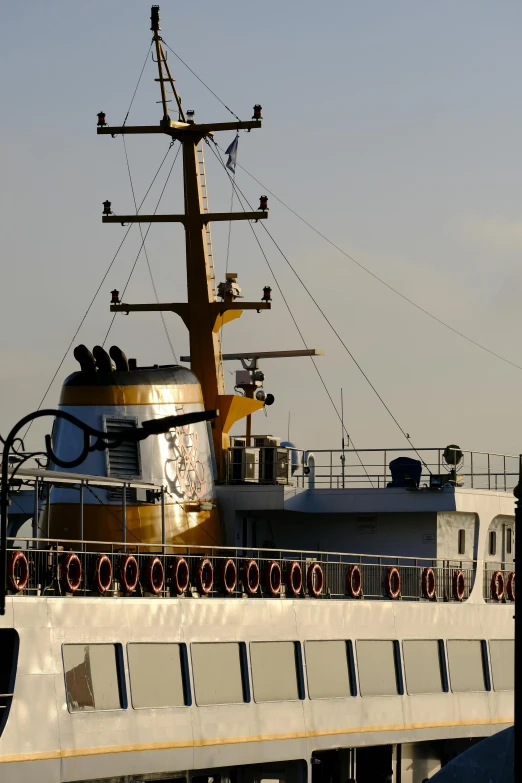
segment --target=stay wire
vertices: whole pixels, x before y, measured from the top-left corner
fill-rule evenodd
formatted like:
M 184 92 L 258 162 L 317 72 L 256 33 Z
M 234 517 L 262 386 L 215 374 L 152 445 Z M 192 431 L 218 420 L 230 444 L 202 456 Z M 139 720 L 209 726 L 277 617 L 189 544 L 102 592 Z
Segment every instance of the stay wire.
M 152 48 L 153 42 L 152 40 L 147 51 L 146 57 L 139 76 L 134 92 L 132 96 L 131 101 L 123 122 L 122 127 L 125 127 L 131 109 L 140 83 L 146 66 L 148 61 L 149 55 Z
M 133 225 L 132 223 L 125 233 L 111 261 L 98 286 L 65 352 L 62 357 L 54 374 L 51 379 L 41 400 L 36 410 L 40 410 L 51 388 L 67 357 L 69 352 L 89 313 L 115 261 Z M 142 206 L 156 179 L 170 151 L 169 147 L 158 168 L 138 208 L 138 212 Z M 31 427 L 34 419 L 28 425 L 22 437 L 26 437 Z
M 255 239 L 274 280 L 285 305 L 304 346 L 306 350 L 309 350 L 308 345 L 282 289 L 271 265 L 251 222 L 249 220 L 249 225 Z M 333 398 L 325 382 L 313 356 L 310 356 L 311 361 L 324 389 L 339 420 L 346 434 L 351 440 L 356 455 L 373 489 L 374 487 L 373 482 L 357 450 L 354 442 L 347 430 Z M 243 198 L 252 211 L 252 208 L 245 196 L 234 181 L 233 186 L 239 193 L 236 193 L 239 203 L 245 213 L 247 211 L 239 194 L 240 192 Z M 211 148 L 231 181 L 232 180 L 220 156 Z
M 195 72 L 169 45 L 164 38 L 160 38 L 168 50 L 182 63 L 203 86 L 211 93 L 226 110 L 240 122 L 241 122 L 240 118 L 235 114 L 203 80 Z
M 452 326 L 420 305 L 387 282 L 370 269 L 348 253 L 300 215 L 245 168 L 238 163 L 237 165 L 250 177 L 297 218 L 330 245 L 361 269 L 395 294 L 412 306 L 442 326 L 463 339 L 498 359 L 518 369 L 522 370 L 522 365 L 519 365 L 507 358 L 490 349 Z M 224 150 L 216 144 L 222 152 Z
M 142 240 L 143 248 L 155 298 L 158 305 L 159 303 L 159 299 L 146 247 L 141 223 L 138 223 Z M 130 165 L 126 143 L 124 134 L 122 134 L 122 138 L 125 154 L 128 173 L 135 209 L 137 215 L 138 210 L 134 187 L 130 167 Z M 159 311 L 164 330 L 175 364 L 178 364 L 178 360 L 166 323 L 163 312 Z
M 135 259 L 128 277 L 122 292 L 122 297 L 123 297 L 128 286 L 147 237 L 153 223 L 149 223 L 147 230 L 143 239 L 137 255 Z M 156 213 L 168 183 L 173 169 L 178 157 L 181 147 L 181 143 L 178 148 L 172 164 L 153 213 L 155 215 Z M 102 348 L 105 345 L 117 314 L 118 313 L 114 312 L 110 324 L 102 344 Z
M 324 311 L 278 244 L 270 232 L 262 222 L 261 227 L 265 231 L 295 276 L 318 310 L 347 353 L 398 428 L 410 446 L 417 455 L 426 469 L 431 473 L 431 471 L 414 445 L 409 435 L 403 428 L 370 379 Z

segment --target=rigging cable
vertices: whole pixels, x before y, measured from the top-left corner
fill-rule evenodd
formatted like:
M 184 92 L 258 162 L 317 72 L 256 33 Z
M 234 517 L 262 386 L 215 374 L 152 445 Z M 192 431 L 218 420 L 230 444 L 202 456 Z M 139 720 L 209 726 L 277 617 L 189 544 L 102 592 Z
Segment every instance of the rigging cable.
M 146 247 L 141 223 L 138 224 L 142 240 L 142 244 L 150 277 L 155 298 L 158 305 L 159 303 L 159 299 Z M 125 139 L 125 134 L 122 134 L 122 138 L 125 154 L 130 183 L 135 209 L 137 214 L 138 210 L 134 187 L 131 172 L 127 149 Z M 159 311 L 164 331 L 174 359 L 175 364 L 178 364 L 178 360 L 167 326 L 163 312 Z
M 142 242 L 122 292 L 121 296 L 123 297 L 128 286 L 147 237 L 152 225 L 150 222 L 146 231 Z M 159 197 L 154 210 L 153 215 L 155 215 L 160 203 L 170 178 L 171 174 L 180 152 L 181 148 L 181 143 L 178 148 Z M 117 314 L 115 311 L 112 316 L 110 324 L 102 344 L 102 347 L 104 347 Z M 169 148 L 169 150 L 172 146 L 172 143 Z
M 153 41 L 152 39 L 147 52 L 146 57 L 143 65 L 133 94 L 126 114 L 123 122 L 122 127 L 125 127 L 127 120 L 135 98 L 136 94 L 144 72 L 146 66 L 148 61 L 149 54 L 151 51 L 153 45 Z
M 431 473 L 431 471 L 419 452 L 415 447 L 408 433 L 402 427 L 397 419 L 355 357 L 311 292 L 306 285 L 265 225 L 261 222 L 261 226 L 267 234 L 287 264 L 318 310 L 345 350 L 348 354 L 367 382 L 404 437 L 415 452 L 427 470 Z M 243 196 L 247 204 L 252 208 L 245 196 L 236 184 L 235 186 Z
M 160 38 L 166 47 L 195 77 L 219 102 L 224 108 L 240 122 L 241 122 L 240 118 L 229 108 L 209 86 L 204 82 L 184 60 L 168 45 L 164 38 Z
M 344 250 L 299 214 L 261 182 L 243 166 L 237 163 L 240 168 L 267 192 L 303 223 L 335 249 L 351 261 L 361 269 L 380 283 L 409 304 L 427 316 L 458 336 L 498 359 L 518 369 L 522 370 L 522 365 L 519 365 L 507 358 L 490 349 L 452 326 L 420 305 L 387 282 L 370 269 Z M 216 143 L 216 145 L 222 152 L 224 150 Z
M 249 221 L 250 228 L 267 265 L 275 282 L 280 294 L 306 350 L 309 350 L 308 345 L 276 276 L 251 222 Z M 350 438 L 340 414 L 313 356 L 310 356 L 314 368 L 323 386 L 335 412 L 347 435 Z M 244 212 L 246 212 L 245 206 L 239 194 L 239 192 L 252 211 L 252 208 L 244 195 L 235 182 L 232 186 L 237 190 L 236 195 L 241 206 Z M 369 480 L 373 489 L 374 487 L 373 482 L 354 444 L 353 438 L 351 438 L 352 444 L 357 457 Z M 230 176 L 219 154 L 210 147 L 213 151 L 228 177 L 232 181 Z
M 125 233 L 113 257 L 98 286 L 73 336 L 56 369 L 36 410 L 40 410 L 59 372 L 67 357 L 70 350 L 88 315 L 114 263 L 133 225 L 132 223 Z M 158 168 L 138 208 L 138 212 L 142 206 L 155 181 L 161 170 L 170 150 L 169 147 Z M 29 423 L 22 437 L 26 437 L 31 427 L 34 420 Z

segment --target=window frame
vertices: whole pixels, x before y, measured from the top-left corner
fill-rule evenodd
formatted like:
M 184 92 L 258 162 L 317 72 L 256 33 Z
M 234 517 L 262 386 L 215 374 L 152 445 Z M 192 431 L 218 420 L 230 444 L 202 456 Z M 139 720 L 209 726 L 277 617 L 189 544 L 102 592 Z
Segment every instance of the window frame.
M 328 638 L 322 638 L 318 639 L 304 639 L 304 656 L 305 666 L 302 665 L 303 671 L 306 667 L 306 688 L 309 701 L 316 701 L 348 699 L 354 698 L 358 695 L 358 691 L 356 679 L 356 667 L 354 659 L 354 653 L 352 640 Z M 306 646 L 308 642 L 343 642 L 345 646 L 348 673 L 349 689 L 350 692 L 348 696 L 311 697 L 310 692 L 308 672 L 308 665 L 306 653 Z
M 488 536 L 488 556 L 495 557 L 497 552 L 497 530 L 490 530 Z M 493 542 L 494 546 L 491 546 Z
M 458 530 L 458 555 L 465 555 L 466 551 L 466 530 L 463 528 Z
M 364 698 L 383 698 L 403 696 L 405 692 L 404 687 L 404 678 L 402 666 L 401 645 L 400 640 L 385 638 L 375 638 L 371 639 L 365 638 L 360 639 L 356 639 L 355 642 L 357 661 L 357 672 L 359 676 L 359 686 L 360 696 Z M 359 654 L 358 647 L 358 642 L 384 642 L 392 642 L 393 646 L 393 655 L 397 693 L 391 694 L 369 694 L 365 695 L 362 691 L 360 680 L 360 675 L 358 663 L 358 658 Z
M 483 639 L 465 638 L 453 638 L 446 639 L 447 662 L 450 691 L 453 694 L 481 693 L 485 694 L 491 691 L 491 678 L 488 654 L 487 641 Z M 456 642 L 454 641 L 472 642 L 476 642 L 480 643 L 482 667 L 484 685 L 484 689 L 474 690 L 454 690 L 452 681 L 451 670 L 451 666 L 449 663 L 449 642 Z
M 422 696 L 432 696 L 441 695 L 449 692 L 449 678 L 447 661 L 445 651 L 444 639 L 415 637 L 403 638 L 400 643 L 402 648 L 402 657 L 404 668 L 404 694 L 409 697 Z M 442 690 L 438 691 L 411 693 L 408 689 L 408 681 L 407 672 L 405 664 L 404 646 L 405 642 L 413 642 L 411 641 L 437 642 L 440 670 Z
M 130 703 L 133 710 L 150 710 L 185 709 L 192 706 L 192 700 L 191 687 L 188 662 L 187 647 L 186 643 L 175 641 L 158 641 L 141 640 L 137 641 L 126 641 L 127 664 L 129 679 Z M 179 648 L 180 666 L 184 704 L 180 705 L 150 706 L 152 707 L 136 707 L 133 702 L 132 687 L 132 675 L 129 654 L 129 647 L 140 644 L 157 645 L 175 645 Z
M 128 701 L 125 670 L 125 666 L 122 643 L 109 641 L 105 642 L 99 642 L 82 641 L 78 642 L 62 642 L 61 647 L 62 667 L 65 696 L 65 700 L 68 712 L 72 715 L 79 715 L 92 714 L 102 712 L 117 712 L 128 709 Z M 104 646 L 111 645 L 115 648 L 116 670 L 118 689 L 120 700 L 120 707 L 115 708 L 84 710 L 75 710 L 71 709 L 68 698 L 64 652 L 64 647 L 77 646 L 85 647 L 86 645 L 93 646 Z
M 250 665 L 249 669 L 252 679 L 252 701 L 256 704 L 296 703 L 306 700 L 308 694 L 305 681 L 303 661 L 302 644 L 300 640 L 286 639 L 251 639 L 248 644 Z M 255 694 L 255 684 L 252 664 L 251 649 L 252 644 L 260 644 L 273 643 L 291 643 L 294 647 L 294 657 L 296 673 L 297 687 L 297 699 L 277 699 L 257 701 Z
M 195 706 L 199 708 L 212 708 L 226 706 L 242 706 L 250 703 L 251 699 L 249 677 L 249 665 L 248 656 L 246 652 L 246 642 L 231 639 L 224 641 L 212 641 L 208 640 L 202 641 L 190 641 L 190 666 L 192 678 L 194 696 L 193 701 Z M 192 649 L 194 645 L 208 645 L 210 644 L 236 644 L 239 648 L 239 656 L 241 680 L 243 697 L 243 702 L 231 701 L 207 704 L 202 704 L 198 703 L 196 678 L 194 668 L 194 660 L 192 654 Z

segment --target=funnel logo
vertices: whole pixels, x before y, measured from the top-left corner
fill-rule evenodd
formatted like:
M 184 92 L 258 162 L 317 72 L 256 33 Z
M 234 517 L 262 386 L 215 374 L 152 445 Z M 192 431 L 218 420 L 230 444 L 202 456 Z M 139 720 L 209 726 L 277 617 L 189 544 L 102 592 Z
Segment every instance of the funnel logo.
M 169 455 L 165 463 L 165 476 L 167 481 L 169 492 L 185 500 L 196 500 L 202 498 L 206 491 L 207 483 L 205 466 L 199 457 L 198 441 L 199 437 L 196 431 L 189 425 L 166 433 L 165 438 L 167 442 Z

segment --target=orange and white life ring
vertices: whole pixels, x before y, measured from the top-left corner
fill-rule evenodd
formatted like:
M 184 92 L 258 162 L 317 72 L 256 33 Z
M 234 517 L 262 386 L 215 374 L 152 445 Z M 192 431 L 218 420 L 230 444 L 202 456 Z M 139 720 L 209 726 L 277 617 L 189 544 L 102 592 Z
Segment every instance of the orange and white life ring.
M 318 597 L 321 595 L 324 585 L 324 575 L 321 566 L 316 562 L 310 564 L 307 570 L 307 586 L 310 597 Z
M 138 584 L 139 572 L 137 560 L 131 554 L 121 557 L 119 570 L 120 572 L 120 579 L 124 594 L 129 595 L 134 592 Z
M 237 582 L 237 570 L 235 562 L 232 558 L 226 558 L 221 561 L 219 574 L 221 585 L 225 593 L 229 595 L 235 590 Z
M 189 569 L 187 561 L 182 556 L 177 556 L 172 566 L 171 577 L 171 585 L 173 592 L 177 595 L 182 595 L 188 589 L 189 583 Z
M 515 601 L 515 572 L 509 572 L 506 588 L 507 596 L 510 601 Z
M 274 560 L 267 562 L 265 573 L 264 588 L 268 594 L 274 597 L 279 595 L 282 581 L 282 575 L 281 568 L 278 562 Z
M 386 571 L 385 582 L 385 590 L 386 594 L 390 599 L 395 600 L 400 596 L 401 584 L 401 579 L 399 571 L 396 566 L 389 566 Z
M 353 564 L 347 569 L 345 581 L 346 594 L 353 598 L 359 598 L 362 594 L 362 575 L 359 566 Z
M 293 596 L 297 596 L 301 593 L 302 587 L 302 573 L 300 564 L 296 561 L 290 561 L 287 566 L 286 573 L 286 583 L 290 592 Z
M 250 595 L 255 595 L 259 589 L 260 579 L 260 574 L 258 564 L 254 559 L 251 558 L 246 560 L 243 567 L 243 571 L 242 580 L 245 591 Z
M 492 598 L 496 601 L 501 601 L 504 597 L 505 587 L 504 576 L 500 570 L 496 570 L 492 575 L 490 584 L 491 594 Z
M 198 591 L 201 595 L 208 595 L 213 587 L 214 570 L 211 562 L 208 558 L 204 557 L 199 560 L 196 570 L 196 584 Z
M 8 577 L 12 587 L 17 592 L 22 592 L 27 585 L 29 578 L 29 569 L 27 557 L 22 551 L 18 550 L 10 554 L 8 564 Z
M 162 562 L 158 556 L 151 556 L 147 562 L 145 573 L 145 584 L 147 591 L 157 596 L 162 591 L 164 583 L 164 568 Z
M 105 554 L 98 554 L 95 564 L 94 577 L 93 581 L 95 587 L 100 594 L 106 593 L 110 588 L 112 581 L 112 564 L 110 558 Z
M 432 600 L 435 596 L 436 588 L 436 580 L 434 571 L 432 567 L 425 567 L 422 573 L 421 582 L 421 589 L 423 598 L 428 600 Z
M 77 591 L 80 585 L 82 577 L 82 564 L 77 554 L 70 552 L 65 556 L 61 565 L 61 581 L 65 591 L 73 594 Z
M 453 596 L 455 600 L 462 601 L 464 597 L 465 591 L 465 580 L 463 571 L 460 569 L 455 569 L 453 576 Z

